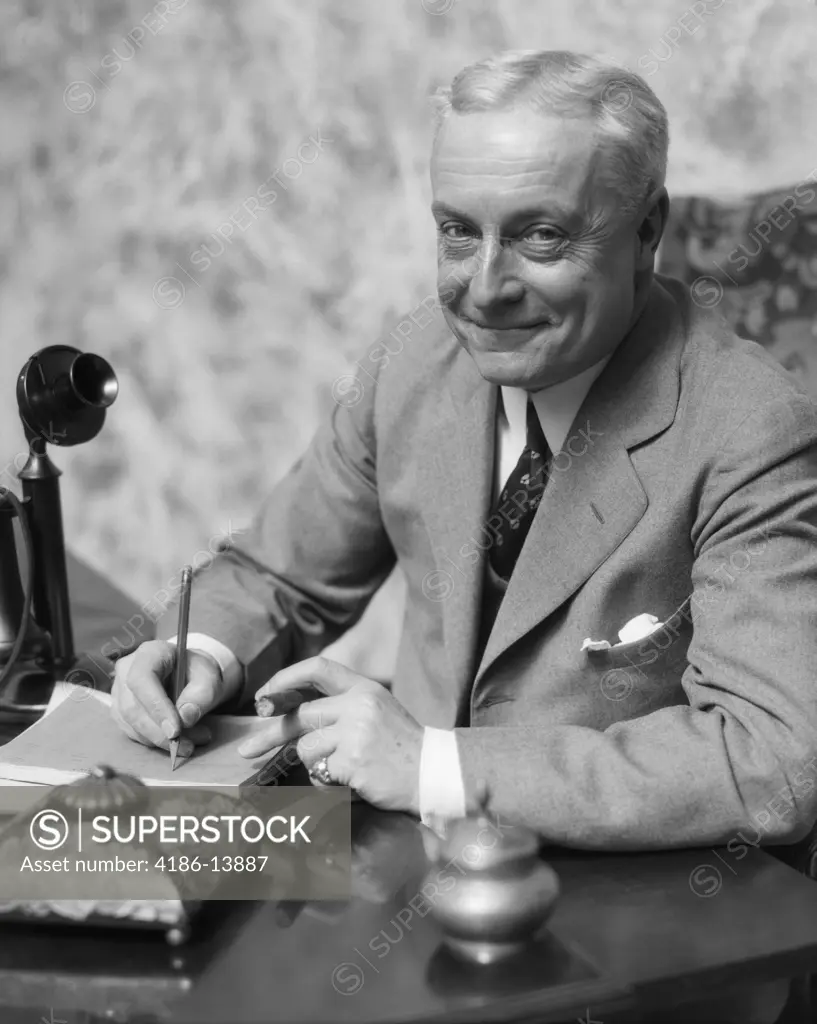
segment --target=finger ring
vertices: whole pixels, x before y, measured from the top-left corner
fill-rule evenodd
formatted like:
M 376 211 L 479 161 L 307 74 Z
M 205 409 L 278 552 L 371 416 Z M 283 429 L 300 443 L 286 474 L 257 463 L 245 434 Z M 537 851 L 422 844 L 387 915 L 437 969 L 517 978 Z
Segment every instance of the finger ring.
M 310 778 L 319 782 L 324 785 L 334 785 L 335 781 L 328 768 L 326 757 L 319 760 L 309 771 Z

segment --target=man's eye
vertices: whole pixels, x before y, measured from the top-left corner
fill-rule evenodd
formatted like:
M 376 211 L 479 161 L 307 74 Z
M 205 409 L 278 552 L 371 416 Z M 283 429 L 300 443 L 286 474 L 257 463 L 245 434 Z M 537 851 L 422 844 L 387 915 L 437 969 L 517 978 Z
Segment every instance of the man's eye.
M 472 232 L 466 225 L 455 223 L 448 223 L 440 226 L 439 231 L 443 238 L 452 241 L 462 241 L 472 238 Z
M 559 242 L 563 239 L 563 235 L 556 229 L 549 227 L 539 227 L 527 232 L 524 239 L 535 244 L 551 244 Z

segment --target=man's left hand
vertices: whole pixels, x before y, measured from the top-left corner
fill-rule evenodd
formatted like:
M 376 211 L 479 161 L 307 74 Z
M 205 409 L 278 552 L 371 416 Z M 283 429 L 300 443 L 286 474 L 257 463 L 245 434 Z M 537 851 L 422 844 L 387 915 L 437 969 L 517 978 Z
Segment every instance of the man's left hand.
M 315 657 L 290 666 L 277 673 L 256 692 L 256 702 L 266 697 L 276 707 L 291 707 L 292 700 L 301 701 L 298 706 L 270 720 L 269 727 L 241 744 L 239 751 L 244 757 L 259 757 L 296 738 L 298 756 L 309 770 L 323 757 L 336 784 L 349 786 L 370 803 L 383 809 L 419 813 L 419 773 L 424 729 L 389 692 L 383 685 L 358 674 L 345 666 L 322 657 Z M 325 695 L 310 701 L 303 691 L 311 688 Z

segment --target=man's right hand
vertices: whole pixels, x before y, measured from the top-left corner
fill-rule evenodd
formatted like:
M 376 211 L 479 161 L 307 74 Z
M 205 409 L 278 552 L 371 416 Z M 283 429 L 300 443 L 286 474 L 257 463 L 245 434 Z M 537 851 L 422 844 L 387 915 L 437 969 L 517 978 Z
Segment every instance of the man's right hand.
M 179 746 L 179 756 L 190 756 L 194 745 L 208 742 L 211 737 L 210 731 L 199 719 L 234 695 L 239 684 L 229 687 L 224 681 L 220 666 L 210 654 L 188 648 L 187 661 L 187 679 L 175 707 L 168 694 L 174 673 L 177 651 L 176 645 L 165 641 L 151 640 L 142 644 L 132 653 L 121 658 L 116 664 L 112 693 L 112 714 L 115 721 L 131 739 L 146 745 L 169 749 L 169 741 L 184 733 Z

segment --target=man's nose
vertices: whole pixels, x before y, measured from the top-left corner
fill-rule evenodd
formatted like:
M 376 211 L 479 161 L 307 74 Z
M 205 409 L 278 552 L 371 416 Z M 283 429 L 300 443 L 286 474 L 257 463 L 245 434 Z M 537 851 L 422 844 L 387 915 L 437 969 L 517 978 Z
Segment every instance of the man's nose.
M 474 257 L 474 271 L 469 282 L 469 298 L 476 308 L 484 309 L 501 304 L 514 303 L 524 296 L 524 285 L 515 272 L 515 257 L 510 247 L 505 245 L 497 238 L 485 239 L 479 251 Z

